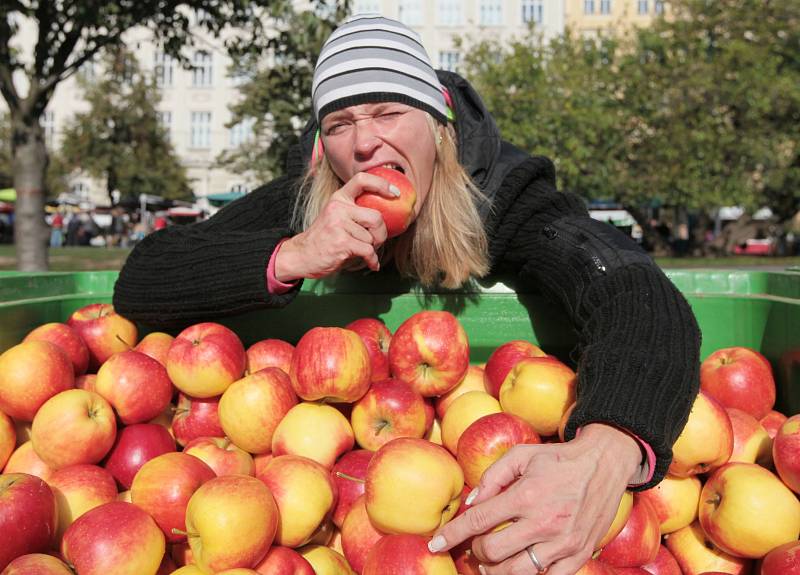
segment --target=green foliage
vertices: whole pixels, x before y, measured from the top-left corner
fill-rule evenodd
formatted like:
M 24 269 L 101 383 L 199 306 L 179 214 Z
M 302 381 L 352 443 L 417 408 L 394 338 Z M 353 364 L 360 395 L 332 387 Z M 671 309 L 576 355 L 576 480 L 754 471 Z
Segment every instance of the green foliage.
M 190 191 L 184 168 L 175 154 L 165 129 L 159 124 L 156 108 L 160 95 L 153 79 L 142 73 L 134 59 L 123 51 L 112 51 L 103 63 L 107 71 L 97 83 L 83 82 L 86 100 L 90 106 L 88 112 L 77 114 L 65 130 L 62 146 L 63 159 L 69 167 L 85 170 L 95 178 L 106 178 L 109 195 L 116 188 L 124 195 L 146 193 L 174 199 L 190 199 Z
M 557 162 L 561 187 L 591 198 L 613 198 L 630 205 L 644 205 L 656 198 L 665 204 L 700 210 L 737 203 L 752 209 L 768 204 L 784 218 L 792 216 L 800 199 L 800 149 L 796 130 L 800 120 L 800 4 L 792 0 L 678 0 L 671 3 L 674 19 L 659 19 L 650 27 L 625 36 L 585 40 L 568 33 L 544 46 L 533 33 L 503 48 L 490 42 L 477 45 L 466 60 L 467 71 L 496 119 L 505 137 L 530 152 L 548 154 Z
M 268 180 L 283 171 L 288 149 L 294 145 L 305 122 L 312 116 L 311 91 L 314 65 L 324 42 L 347 13 L 349 2 L 331 2 L 331 7 L 319 2 L 316 9 L 297 11 L 292 5 L 273 12 L 275 27 L 265 49 L 260 46 L 253 47 L 250 51 L 239 53 L 235 59 L 234 70 L 252 78 L 240 88 L 242 99 L 231 106 L 232 116 L 230 126 L 247 119 L 254 119 L 254 140 L 220 155 L 217 163 L 239 173 L 252 171 L 261 182 Z

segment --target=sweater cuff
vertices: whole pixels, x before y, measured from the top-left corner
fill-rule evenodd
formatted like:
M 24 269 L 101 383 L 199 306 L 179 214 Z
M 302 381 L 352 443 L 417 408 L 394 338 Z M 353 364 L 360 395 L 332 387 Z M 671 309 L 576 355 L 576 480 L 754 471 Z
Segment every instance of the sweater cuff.
M 625 429 L 615 425 L 604 422 L 597 422 L 613 427 L 618 430 L 623 432 L 635 439 L 639 444 L 643 456 L 635 480 L 627 485 L 630 489 L 647 484 L 652 480 L 655 470 L 656 457 L 654 451 L 648 443 L 635 434 Z M 578 437 L 582 428 L 576 429 L 575 437 Z
M 282 244 L 289 239 L 288 237 L 283 239 L 278 243 L 271 256 L 267 268 L 266 275 L 268 292 L 273 295 L 280 295 L 289 291 L 296 286 L 299 280 L 289 283 L 285 283 L 278 280 L 275 275 L 275 260 Z

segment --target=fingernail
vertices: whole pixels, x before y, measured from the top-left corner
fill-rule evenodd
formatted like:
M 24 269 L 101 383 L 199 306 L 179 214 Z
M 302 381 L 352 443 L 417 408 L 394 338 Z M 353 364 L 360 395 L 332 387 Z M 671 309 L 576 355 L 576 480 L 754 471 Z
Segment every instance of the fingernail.
M 440 551 L 445 548 L 446 544 L 445 538 L 441 535 L 438 535 L 429 541 L 428 546 L 429 552 L 436 553 Z
M 486 575 L 486 570 L 484 566 L 480 564 L 479 563 L 478 569 L 481 575 Z
M 389 184 L 389 190 L 395 197 L 399 197 L 401 193 L 399 188 L 393 184 Z
M 480 490 L 476 487 L 470 492 L 465 501 L 466 506 L 467 505 L 471 505 L 477 496 L 479 491 Z

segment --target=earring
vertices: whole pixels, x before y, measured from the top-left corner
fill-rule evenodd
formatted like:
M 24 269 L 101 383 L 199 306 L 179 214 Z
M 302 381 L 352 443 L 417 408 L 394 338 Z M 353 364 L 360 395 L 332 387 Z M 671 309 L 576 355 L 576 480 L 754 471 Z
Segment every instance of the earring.
M 439 134 L 437 140 L 437 145 L 440 145 L 442 143 L 443 139 L 443 138 L 441 134 Z

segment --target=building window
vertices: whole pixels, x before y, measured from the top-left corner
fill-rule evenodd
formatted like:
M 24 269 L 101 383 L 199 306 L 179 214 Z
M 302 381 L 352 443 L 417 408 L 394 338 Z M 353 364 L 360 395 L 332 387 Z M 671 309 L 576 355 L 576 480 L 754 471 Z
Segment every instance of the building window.
M 438 22 L 440 25 L 451 26 L 461 25 L 461 2 L 454 0 L 438 0 Z
M 502 0 L 481 0 L 479 11 L 480 24 L 484 26 L 497 26 L 502 25 Z
M 230 147 L 237 147 L 245 143 L 253 140 L 253 129 L 255 122 L 255 118 L 247 118 L 230 127 Z
M 611 14 L 611 0 L 601 0 L 600 5 L 600 13 L 604 15 L 608 15 Z
M 204 51 L 199 51 L 194 53 L 192 76 L 192 85 L 195 87 L 211 87 L 212 85 L 213 70 L 212 65 L 212 54 Z
M 154 73 L 157 85 L 162 88 L 167 87 L 172 87 L 174 83 L 174 60 L 168 55 L 161 51 L 156 51 L 154 61 Z
M 88 202 L 90 198 L 90 189 L 88 185 L 82 181 L 77 181 L 71 185 L 70 189 L 72 194 L 77 197 L 79 202 Z
M 354 3 L 353 14 L 375 13 L 379 14 L 382 12 L 381 7 L 381 2 L 373 0 L 358 0 Z
M 52 147 L 55 136 L 55 124 L 54 111 L 45 111 L 40 118 L 40 124 L 44 131 L 45 143 L 47 147 Z
M 445 70 L 455 72 L 457 71 L 460 59 L 460 54 L 456 51 L 439 51 L 439 68 Z
M 543 0 L 522 0 L 522 19 L 523 23 L 528 23 L 533 22 L 537 24 L 543 23 Z
M 172 136 L 172 115 L 171 111 L 157 111 L 156 113 L 158 122 L 161 127 L 165 130 L 167 140 L 171 142 Z
M 587 14 L 594 14 L 595 10 L 595 5 L 594 0 L 584 0 L 584 13 Z
M 405 24 L 411 26 L 421 25 L 423 21 L 421 0 L 400 0 L 398 10 L 398 19 Z
M 648 14 L 649 12 L 649 0 L 638 0 L 638 14 L 642 15 L 643 14 Z
M 203 149 L 211 148 L 211 112 L 191 112 L 191 133 L 190 144 L 192 148 Z
M 654 9 L 655 13 L 659 15 L 664 13 L 664 2 L 659 0 L 655 1 Z
M 249 187 L 244 184 L 238 183 L 230 186 L 229 191 L 230 193 L 241 194 L 246 194 L 250 192 Z

